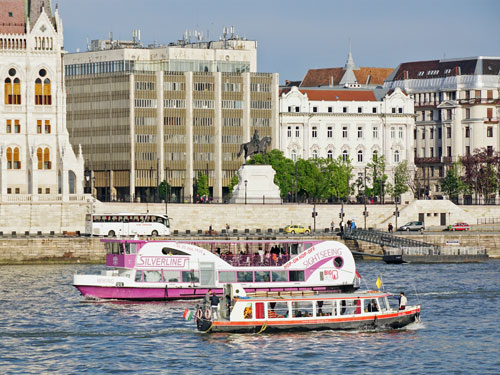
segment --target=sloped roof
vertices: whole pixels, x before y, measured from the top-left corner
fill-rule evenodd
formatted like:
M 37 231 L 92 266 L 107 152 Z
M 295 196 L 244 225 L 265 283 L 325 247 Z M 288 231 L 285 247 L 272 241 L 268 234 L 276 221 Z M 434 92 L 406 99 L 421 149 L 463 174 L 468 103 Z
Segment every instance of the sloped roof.
M 372 90 L 314 90 L 298 89 L 303 94 L 307 94 L 309 100 L 312 101 L 377 101 L 375 94 Z M 290 91 L 290 89 L 285 89 L 281 91 L 281 94 L 286 93 Z
M 25 0 L 0 0 L 0 33 L 5 34 L 25 34 Z
M 339 85 L 346 71 L 346 69 L 340 67 L 338 68 L 310 69 L 306 74 L 300 86 L 301 87 L 309 87 L 328 86 L 332 85 L 334 86 Z M 391 74 L 393 68 L 360 67 L 360 69 L 352 70 L 359 84 L 382 85 L 387 77 Z

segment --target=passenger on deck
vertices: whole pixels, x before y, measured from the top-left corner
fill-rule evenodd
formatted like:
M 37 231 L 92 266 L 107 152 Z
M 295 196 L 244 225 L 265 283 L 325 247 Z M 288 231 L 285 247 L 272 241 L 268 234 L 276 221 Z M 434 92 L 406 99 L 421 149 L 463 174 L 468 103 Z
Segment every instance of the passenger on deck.
M 405 310 L 407 302 L 407 298 L 405 297 L 404 292 L 402 292 L 400 293 L 399 306 L 399 310 Z
M 212 314 L 213 319 L 218 319 L 218 306 L 220 301 L 219 297 L 216 296 L 215 292 L 213 292 L 210 298 L 210 302 L 211 306 Z

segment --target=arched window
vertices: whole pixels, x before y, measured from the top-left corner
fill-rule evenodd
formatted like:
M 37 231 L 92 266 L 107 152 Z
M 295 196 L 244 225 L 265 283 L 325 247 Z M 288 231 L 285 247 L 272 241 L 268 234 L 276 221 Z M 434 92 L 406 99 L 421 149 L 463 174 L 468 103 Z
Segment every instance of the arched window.
M 378 156 L 378 152 L 379 151 L 375 150 L 374 149 L 372 159 L 375 163 L 377 160 Z
M 292 150 L 291 154 L 291 158 L 293 161 L 294 162 L 298 161 L 297 160 L 297 155 L 295 150 Z
M 5 104 L 21 104 L 21 93 L 20 78 L 16 77 L 17 73 L 16 69 L 10 68 L 8 72 L 10 77 L 7 77 L 4 82 L 4 90 Z
M 345 149 L 342 153 L 342 157 L 344 162 L 347 162 L 349 159 L 348 151 L 346 150 Z
M 317 150 L 313 150 L 312 155 L 313 159 L 317 159 L 318 157 L 318 152 Z
M 6 78 L 4 84 L 4 88 L 5 104 L 13 104 L 12 101 L 12 82 L 10 78 Z
M 46 78 L 47 72 L 45 69 L 39 69 L 39 77 L 35 81 L 35 105 L 52 105 L 51 90 L 51 81 L 47 76 Z
M 13 147 L 15 148 L 8 147 L 7 150 L 7 169 L 21 169 L 20 152 L 18 147 Z
M 69 194 L 75 194 L 76 192 L 75 185 L 76 187 L 76 176 L 74 172 L 73 171 L 69 171 L 68 174 L 69 192 Z
M 399 163 L 400 161 L 400 154 L 398 150 L 394 151 L 394 161 L 395 163 Z
M 37 156 L 38 168 L 39 170 L 44 169 L 51 169 L 50 152 L 49 147 L 45 148 L 39 147 L 37 150 Z
M 332 150 L 328 150 L 327 153 L 327 158 L 329 159 L 333 159 L 333 152 Z
M 361 150 L 359 150 L 357 154 L 357 158 L 358 162 L 363 162 L 363 151 Z

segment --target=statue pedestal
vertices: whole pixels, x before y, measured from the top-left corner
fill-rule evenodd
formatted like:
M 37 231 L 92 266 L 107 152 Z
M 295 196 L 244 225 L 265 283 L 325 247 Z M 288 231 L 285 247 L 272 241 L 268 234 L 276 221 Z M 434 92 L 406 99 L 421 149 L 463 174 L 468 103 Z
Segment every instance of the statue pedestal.
M 269 165 L 243 165 L 238 171 L 239 183 L 233 188 L 232 197 L 229 203 L 246 203 L 261 204 L 274 203 L 281 204 L 280 190 L 274 183 L 275 170 Z

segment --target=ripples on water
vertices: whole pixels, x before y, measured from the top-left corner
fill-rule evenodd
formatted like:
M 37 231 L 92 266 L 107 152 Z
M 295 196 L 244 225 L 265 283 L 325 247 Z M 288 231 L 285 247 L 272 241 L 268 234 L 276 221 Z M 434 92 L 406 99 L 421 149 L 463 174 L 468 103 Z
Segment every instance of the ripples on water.
M 193 323 L 182 320 L 183 309 L 195 306 L 193 302 L 134 303 L 122 302 L 93 302 L 84 300 L 71 284 L 73 272 L 86 273 L 99 271 L 102 267 L 82 265 L 0 266 L 0 373 L 10 374 L 133 373 L 181 373 L 190 374 L 211 373 L 332 374 L 340 372 L 370 374 L 496 374 L 500 372 L 500 330 L 498 320 L 500 313 L 500 261 L 491 261 L 484 264 L 418 265 L 387 265 L 377 262 L 358 262 L 358 269 L 371 290 L 378 275 L 383 279 L 385 289 L 397 293 L 403 289 L 411 304 L 419 302 L 423 305 L 422 323 L 413 325 L 404 330 L 380 332 L 324 332 L 268 334 L 202 334 L 197 332 Z

